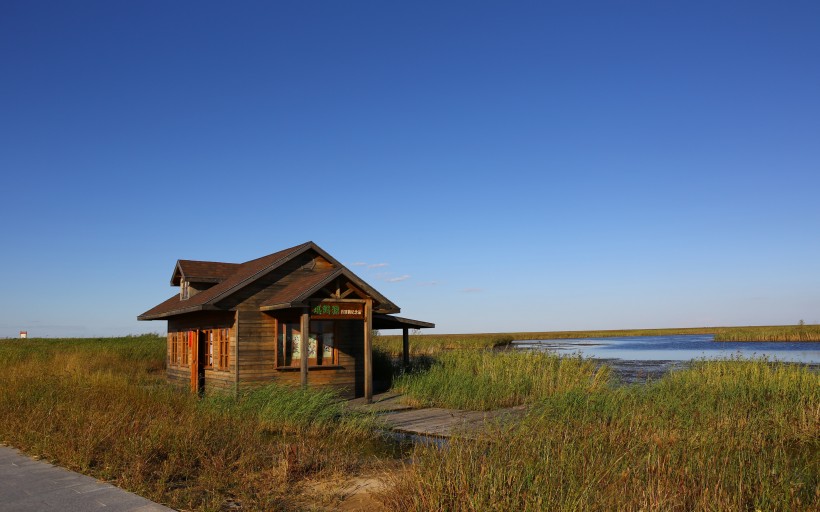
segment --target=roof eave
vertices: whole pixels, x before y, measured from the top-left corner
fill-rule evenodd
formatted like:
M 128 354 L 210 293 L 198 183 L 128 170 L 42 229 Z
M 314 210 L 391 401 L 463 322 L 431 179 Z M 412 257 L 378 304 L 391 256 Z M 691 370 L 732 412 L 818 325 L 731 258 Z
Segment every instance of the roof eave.
M 159 320 L 174 316 L 198 311 L 209 310 L 217 310 L 222 309 L 208 304 L 199 305 L 182 308 L 162 313 L 150 315 L 143 313 L 136 318 L 141 321 L 150 320 Z
M 259 311 L 271 311 L 285 309 L 301 307 L 307 307 L 307 303 L 295 302 L 288 302 L 259 307 Z
M 385 321 L 389 323 L 400 324 L 392 327 L 379 327 L 377 328 L 389 329 L 404 328 L 423 329 L 436 328 L 434 323 L 400 317 L 397 317 L 389 315 L 374 315 L 374 324 L 376 324 L 380 321 Z

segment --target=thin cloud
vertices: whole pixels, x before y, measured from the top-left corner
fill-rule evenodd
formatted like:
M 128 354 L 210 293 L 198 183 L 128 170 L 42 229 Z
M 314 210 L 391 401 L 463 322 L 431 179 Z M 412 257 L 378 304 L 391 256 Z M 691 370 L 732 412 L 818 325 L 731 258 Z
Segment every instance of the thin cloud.
M 426 281 L 428 282 L 424 282 L 418 283 L 418 286 L 422 286 L 427 287 L 436 286 L 440 283 L 437 281 Z
M 403 275 L 401 276 L 400 276 L 384 279 L 388 282 L 397 282 L 406 281 L 404 280 L 410 279 L 411 275 Z
M 483 289 L 481 288 L 465 288 L 461 290 L 464 293 L 479 293 L 483 291 Z
M 372 264 L 368 265 L 368 268 L 372 269 L 376 268 L 380 268 L 387 267 L 388 265 L 388 263 L 374 263 L 376 264 Z
M 368 264 L 365 262 L 354 262 L 349 265 L 354 266 L 364 266 Z

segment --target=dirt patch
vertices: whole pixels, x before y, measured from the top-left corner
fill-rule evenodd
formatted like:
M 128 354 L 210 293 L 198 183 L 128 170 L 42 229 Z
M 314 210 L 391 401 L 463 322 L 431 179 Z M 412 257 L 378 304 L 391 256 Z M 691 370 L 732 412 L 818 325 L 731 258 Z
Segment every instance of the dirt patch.
M 351 477 L 340 475 L 308 483 L 306 495 L 310 503 L 305 503 L 307 510 L 338 511 L 348 512 L 361 511 L 370 511 L 377 512 L 386 511 L 380 496 L 386 489 L 397 471 L 401 471 L 401 463 L 397 461 L 383 464 L 377 469 Z
M 386 510 L 382 504 L 377 498 L 378 493 L 384 490 L 386 485 L 385 475 L 378 476 L 359 477 L 352 480 L 349 485 L 342 490 L 342 499 L 337 508 L 339 510 L 348 512 L 357 511 L 381 511 Z

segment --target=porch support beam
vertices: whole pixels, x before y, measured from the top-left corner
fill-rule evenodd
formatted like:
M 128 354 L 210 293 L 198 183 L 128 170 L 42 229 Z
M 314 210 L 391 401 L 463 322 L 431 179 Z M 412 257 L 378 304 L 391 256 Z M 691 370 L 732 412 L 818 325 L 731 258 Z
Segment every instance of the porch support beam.
M 309 317 L 309 309 L 305 308 L 301 316 L 301 322 L 300 329 L 301 333 L 300 356 L 301 387 L 306 388 L 308 384 L 308 355 L 309 333 L 309 326 L 310 322 Z
M 402 332 L 402 353 L 403 367 L 405 371 L 409 369 L 410 362 L 409 357 L 409 330 L 407 327 L 403 327 Z
M 372 403 L 373 391 L 372 345 L 372 327 L 373 321 L 372 316 L 372 299 L 368 298 L 365 302 L 364 341 L 364 381 L 365 403 Z

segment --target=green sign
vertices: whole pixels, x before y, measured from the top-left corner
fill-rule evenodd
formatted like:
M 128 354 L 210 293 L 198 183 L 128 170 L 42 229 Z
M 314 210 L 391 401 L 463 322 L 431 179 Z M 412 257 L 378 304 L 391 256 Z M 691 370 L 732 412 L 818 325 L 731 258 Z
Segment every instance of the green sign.
M 340 315 L 341 308 L 337 305 L 333 305 L 323 304 L 322 305 L 318 305 L 313 308 L 312 313 L 315 315 Z
M 364 314 L 364 305 L 360 303 L 336 303 L 330 302 L 315 305 L 311 309 L 311 314 L 318 318 L 331 318 L 336 317 L 344 319 L 354 319 L 363 318 Z

